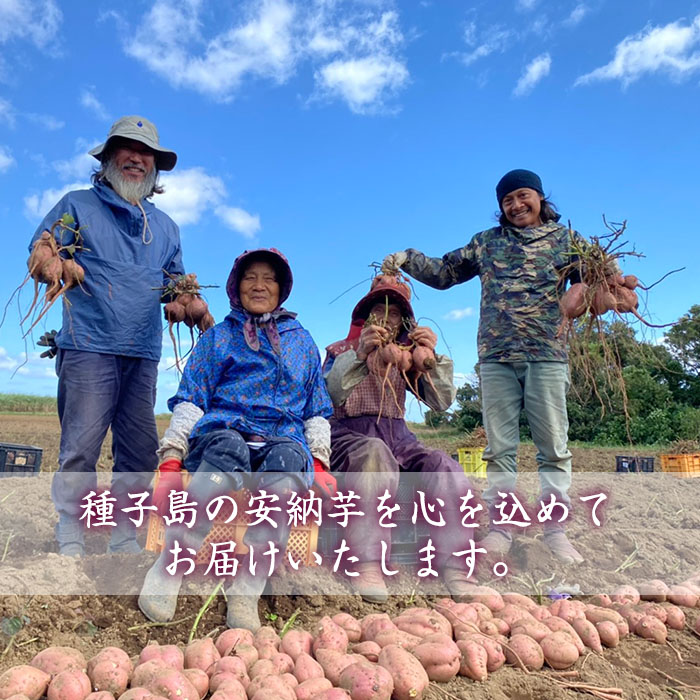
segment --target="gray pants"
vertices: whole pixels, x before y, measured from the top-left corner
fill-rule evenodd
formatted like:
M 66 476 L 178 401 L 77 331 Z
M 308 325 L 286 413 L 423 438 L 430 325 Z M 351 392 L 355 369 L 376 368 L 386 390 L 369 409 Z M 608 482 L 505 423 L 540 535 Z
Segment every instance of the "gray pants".
M 534 443 L 537 449 L 536 455 L 542 496 L 546 498 L 553 493 L 560 502 L 569 503 L 567 492 L 571 484 L 571 454 L 567 447 L 568 435 L 568 421 L 566 405 L 566 396 L 570 383 L 568 364 L 563 362 L 540 361 L 515 363 L 488 362 L 480 365 L 483 416 L 488 442 L 483 457 L 487 464 L 488 486 L 482 497 L 490 505 L 499 498 L 497 492 L 512 492 L 515 488 L 517 476 L 517 448 L 519 441 L 519 418 L 521 410 L 525 410 Z

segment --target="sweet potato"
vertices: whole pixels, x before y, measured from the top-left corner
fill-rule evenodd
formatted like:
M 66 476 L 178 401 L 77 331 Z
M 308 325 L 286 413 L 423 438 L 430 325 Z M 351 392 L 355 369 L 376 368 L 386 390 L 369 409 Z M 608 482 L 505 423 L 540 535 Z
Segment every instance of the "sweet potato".
M 685 614 L 683 610 L 676 606 L 671 606 L 666 610 L 667 614 L 666 625 L 671 629 L 678 630 L 682 630 L 685 628 L 686 620 Z
M 246 689 L 250 683 L 248 682 L 244 685 L 234 674 L 226 671 L 220 671 L 211 676 L 209 680 L 209 692 L 214 693 L 225 689 L 236 695 L 242 695 L 243 700 L 247 700 L 247 694 Z
M 158 675 L 171 668 L 162 658 L 154 658 L 138 665 L 134 670 L 131 679 L 131 687 L 142 687 L 147 688 L 150 684 Z
M 105 647 L 94 656 L 89 659 L 87 665 L 87 672 L 90 677 L 93 668 L 99 663 L 106 661 L 110 662 L 125 669 L 130 676 L 133 671 L 133 665 L 131 660 L 126 652 L 120 648 L 116 647 Z
M 312 697 L 312 700 L 350 700 L 351 697 L 348 691 L 337 687 L 333 687 L 323 691 L 316 695 Z
M 471 609 L 475 610 L 479 619 L 488 620 L 493 618 L 493 613 L 491 609 L 487 606 L 481 602 L 475 601 L 473 600 L 467 604 Z
M 430 348 L 423 346 L 416 346 L 412 352 L 412 363 L 413 367 L 417 372 L 426 373 L 430 371 L 436 367 L 436 360 L 434 351 Z
M 49 685 L 47 692 L 47 696 L 48 700 L 83 700 L 89 695 L 92 690 L 90 679 L 84 671 L 80 670 L 66 670 L 58 674 L 54 677 Z
M 338 684 L 341 672 L 349 665 L 356 663 L 361 660 L 366 661 L 361 655 L 353 654 L 346 654 L 333 649 L 319 649 L 315 655 L 317 660 L 323 668 L 325 676 L 335 687 Z
M 552 615 L 548 608 L 544 606 L 539 606 L 531 612 L 531 614 L 535 620 L 542 622 L 552 616 Z
M 487 672 L 493 673 L 504 665 L 505 661 L 505 657 L 502 645 L 498 639 L 486 637 L 475 633 L 470 639 L 485 649 L 487 653 Z M 462 641 L 470 641 L 468 639 Z
M 612 601 L 610 597 L 606 594 L 597 594 L 589 600 L 589 604 L 599 607 L 606 608 L 611 607 Z
M 480 603 L 486 606 L 492 612 L 496 612 L 504 608 L 505 604 L 500 593 L 494 589 L 487 586 L 477 586 L 475 585 L 469 593 L 461 596 L 464 600 L 468 598 L 468 602 L 473 603 Z
M 594 624 L 586 619 L 585 618 L 575 618 L 571 624 L 573 628 L 585 646 L 599 653 L 602 653 L 602 648 L 600 636 Z
M 183 675 L 187 678 L 197 691 L 200 699 L 204 698 L 209 693 L 209 677 L 205 671 L 200 668 L 192 667 L 194 668 L 187 668 L 183 671 Z
M 284 673 L 279 676 L 290 688 L 295 689 L 299 684 L 299 682 L 295 676 L 291 673 Z
M 607 608 L 602 608 L 594 606 L 588 606 L 586 612 L 586 619 L 587 619 L 595 624 L 604 620 L 608 620 L 612 622 L 618 627 L 619 637 L 621 639 L 625 637 L 629 632 L 629 628 L 626 621 L 624 619 L 617 611 Z
M 390 645 L 383 648 L 379 656 L 378 663 L 390 673 L 393 683 L 393 700 L 421 700 L 429 685 L 430 678 L 418 659 L 406 650 L 396 645 Z
M 552 630 L 544 624 L 536 620 L 519 620 L 513 627 L 511 632 L 513 635 L 518 634 L 524 634 L 530 637 L 539 643 L 543 638 L 551 634 Z
M 291 629 L 282 638 L 279 649 L 282 653 L 286 653 L 295 661 L 301 653 L 310 654 L 313 640 L 313 636 L 308 631 L 302 630 L 297 630 Z
M 356 654 L 359 654 L 363 656 L 371 662 L 377 662 L 380 653 L 383 647 L 381 647 L 378 643 L 370 641 L 366 641 L 355 644 L 351 647 L 351 651 Z
M 205 638 L 194 640 L 188 643 L 184 651 L 184 656 L 183 661 L 185 669 L 196 668 L 206 672 L 210 668 L 222 657 L 211 638 L 205 636 Z
M 544 663 L 544 656 L 543 649 L 537 641 L 528 635 L 516 633 L 512 635 L 504 649 L 504 653 L 506 658 L 506 663 L 520 667 L 520 661 L 528 670 L 537 670 L 541 669 Z
M 267 693 L 269 698 L 270 695 L 277 695 L 288 700 L 296 700 L 296 696 L 295 692 L 280 676 L 274 675 L 261 675 L 253 679 L 247 689 L 248 697 L 251 699 L 260 693 Z
M 515 592 L 501 594 L 504 603 L 517 605 L 531 613 L 539 606 L 532 598 Z
M 494 637 L 503 633 L 499 626 L 491 620 L 480 620 L 477 626 L 479 631 L 488 636 Z M 454 635 L 456 640 L 467 638 L 474 633 L 474 628 L 462 625 L 454 627 Z M 507 628 L 507 623 L 502 621 Z
M 248 671 L 245 662 L 241 657 L 235 656 L 224 656 L 215 663 L 213 667 L 207 670 L 208 675 L 211 677 L 217 673 L 224 672 L 231 673 L 238 678 L 245 688 L 249 681 Z
M 274 665 L 270 659 L 260 659 L 249 669 L 249 675 L 251 682 L 258 677 L 268 675 L 277 675 Z
M 130 677 L 129 672 L 129 666 L 118 665 L 116 662 L 105 659 L 95 664 L 90 666 L 88 673 L 89 678 L 91 682 L 92 689 L 96 691 L 106 691 L 112 693 L 116 698 L 124 693 L 129 684 Z
M 225 687 L 222 686 L 210 695 L 210 700 L 248 700 L 247 695 L 244 693 L 242 697 L 238 694 L 238 690 L 227 686 Z
M 666 608 L 657 603 L 649 602 L 639 604 L 638 609 L 645 615 L 650 615 L 658 618 L 661 622 L 665 623 L 667 617 Z
M 379 664 L 371 664 L 365 660 L 347 666 L 341 673 L 338 684 L 340 688 L 349 691 L 352 700 L 390 700 L 394 688 L 392 676 L 388 670 Z
M 563 632 L 569 635 L 572 641 L 575 645 L 580 655 L 584 652 L 585 646 L 573 627 L 567 622 L 561 618 L 554 616 L 544 622 L 545 625 L 554 632 Z
M 255 646 L 245 643 L 238 643 L 230 653 L 243 659 L 247 669 L 250 669 L 259 658 L 259 653 Z
M 652 580 L 639 585 L 638 588 L 641 599 L 646 601 L 661 602 L 665 602 L 669 590 L 668 586 L 661 580 Z
M 366 616 L 360 621 L 361 627 L 361 641 L 374 641 L 374 637 L 381 629 L 398 629 L 387 613 L 373 613 Z
M 294 690 L 298 700 L 311 700 L 311 698 L 325 690 L 333 688 L 331 683 L 327 678 L 323 677 L 321 678 L 311 678 L 298 685 Z
M 659 644 L 665 644 L 667 639 L 667 630 L 663 622 L 656 617 L 649 615 L 642 618 L 636 626 L 634 634 L 646 639 L 650 639 Z
M 149 690 L 154 694 L 162 696 L 171 700 L 199 700 L 199 695 L 196 689 L 181 671 L 172 668 L 160 673 L 145 686 Z
M 585 614 L 586 606 L 582 602 L 563 599 L 553 603 L 550 607 L 551 614 L 557 616 L 571 624 L 574 619 L 581 618 L 585 618 Z
M 141 687 L 132 687 L 120 696 L 119 695 L 119 700 L 153 700 L 154 696 L 150 691 L 145 688 Z
M 579 659 L 579 652 L 570 636 L 565 632 L 561 631 L 559 632 L 554 632 L 543 639 L 540 643 L 544 656 L 545 660 L 550 667 L 557 670 L 569 668 Z
M 362 632 L 360 622 L 354 617 L 348 613 L 341 612 L 333 616 L 332 620 L 345 631 L 350 643 L 355 643 L 360 641 Z
M 94 691 L 86 696 L 85 700 L 114 700 L 115 696 L 111 692 L 105 691 Z
M 20 694 L 24 695 L 31 700 L 37 700 L 44 695 L 48 687 L 51 678 L 50 674 L 32 665 L 19 665 L 6 670 L 0 677 L 0 700 L 6 700 L 14 695 Z
M 459 674 L 476 681 L 486 681 L 488 674 L 487 666 L 488 664 L 488 655 L 487 650 L 473 639 L 465 639 L 457 641 L 457 645 L 460 651 L 460 665 Z
M 295 665 L 295 663 L 290 656 L 284 653 L 276 652 L 270 659 L 277 674 L 282 675 L 288 673 L 292 673 Z
M 324 616 L 316 625 L 314 633 L 314 640 L 312 644 L 312 650 L 314 654 L 320 649 L 333 649 L 338 651 L 345 652 L 349 642 L 348 637 L 344 629 L 338 625 L 328 616 Z
M 517 622 L 523 620 L 535 620 L 526 609 L 514 604 L 506 604 L 503 609 L 494 614 L 495 618 L 503 620 L 511 627 Z
M 391 644 L 400 646 L 410 651 L 421 642 L 421 638 L 413 634 L 397 629 L 391 630 L 382 630 L 377 633 L 374 638 L 375 643 L 381 648 Z
M 278 649 L 281 642 L 281 639 L 275 629 L 268 625 L 258 629 L 254 636 L 254 645 L 256 646 L 260 645 L 271 644 Z
M 414 648 L 412 652 L 425 669 L 431 681 L 447 682 L 456 676 L 460 668 L 461 658 L 461 654 L 459 649 L 455 643 L 448 645 L 444 643 L 434 642 L 423 642 Z
M 231 629 L 225 630 L 216 638 L 214 645 L 221 656 L 227 656 L 232 653 L 239 644 L 248 644 L 253 647 L 253 633 L 249 630 L 236 627 Z M 290 630 L 287 634 L 291 634 L 294 630 Z
M 669 589 L 667 596 L 667 600 L 676 605 L 693 608 L 697 605 L 699 596 L 689 589 L 681 585 L 672 585 Z
M 620 637 L 618 627 L 613 621 L 604 620 L 599 622 L 595 623 L 596 630 L 598 633 L 602 644 L 610 648 L 616 647 L 619 643 Z
M 66 670 L 86 670 L 87 664 L 84 655 L 76 649 L 69 647 L 53 646 L 45 649 L 36 654 L 30 662 L 30 665 L 43 671 L 53 677 Z
M 443 615 L 435 610 L 424 608 L 410 608 L 405 610 L 398 616 L 392 620 L 398 629 L 421 638 L 433 633 L 440 632 L 452 637 L 452 627 L 448 619 Z
M 611 595 L 610 598 L 612 602 L 635 605 L 640 602 L 640 595 L 637 589 L 630 585 L 622 585 L 616 589 Z
M 175 670 L 181 671 L 184 667 L 184 653 L 177 645 L 161 645 L 156 642 L 153 642 L 144 647 L 139 656 L 139 665 L 154 659 L 160 659 L 169 667 Z
M 299 655 L 294 663 L 294 674 L 300 684 L 312 678 L 321 678 L 325 677 L 323 667 L 314 659 L 309 654 L 303 653 Z
M 584 314 L 587 308 L 587 302 L 586 298 L 588 290 L 588 286 L 580 282 L 571 285 L 563 294 L 559 302 L 560 312 L 565 319 L 574 319 L 579 317 Z

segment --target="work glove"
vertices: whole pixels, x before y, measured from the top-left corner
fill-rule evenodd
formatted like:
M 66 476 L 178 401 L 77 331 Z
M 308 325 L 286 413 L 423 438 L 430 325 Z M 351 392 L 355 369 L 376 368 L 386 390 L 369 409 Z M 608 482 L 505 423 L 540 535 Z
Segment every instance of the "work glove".
M 313 461 L 314 471 L 314 481 L 312 487 L 317 494 L 323 497 L 332 498 L 335 494 L 337 487 L 337 480 L 330 472 L 328 468 L 318 459 L 314 457 Z
M 40 354 L 40 358 L 52 359 L 56 356 L 58 348 L 55 342 L 56 330 L 52 330 L 47 332 L 46 332 L 41 336 L 37 342 L 37 346 L 46 347 L 49 348 Z
M 398 252 L 387 255 L 383 261 L 381 269 L 384 274 L 396 274 L 409 257 L 405 251 L 398 251 Z
M 169 495 L 171 490 L 184 491 L 182 475 L 182 460 L 174 458 L 168 458 L 159 464 L 157 471 L 159 475 L 158 483 L 154 490 L 152 498 L 152 505 L 156 506 L 159 515 L 163 516 L 168 513 L 169 507 Z

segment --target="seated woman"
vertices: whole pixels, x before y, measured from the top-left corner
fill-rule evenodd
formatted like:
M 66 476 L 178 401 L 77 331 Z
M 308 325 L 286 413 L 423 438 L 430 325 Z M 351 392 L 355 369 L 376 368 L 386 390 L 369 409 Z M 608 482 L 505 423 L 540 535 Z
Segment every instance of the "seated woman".
M 156 505 L 166 504 L 171 489 L 182 490 L 181 466 L 193 474 L 188 489 L 188 501 L 197 501 L 200 510 L 216 496 L 249 485 L 253 474 L 257 474 L 253 490 L 277 494 L 283 506 L 292 490 L 306 491 L 314 481 L 314 469 L 322 482 L 330 459 L 330 431 L 326 419 L 333 411 L 322 375 L 319 352 L 309 333 L 295 319 L 296 315 L 280 307 L 292 290 L 292 273 L 286 258 L 274 248 L 245 251 L 235 262 L 226 286 L 231 305 L 230 315 L 203 335 L 188 361 L 176 395 L 168 401 L 173 416 L 159 448 L 161 478 L 153 500 Z M 147 574 L 137 603 L 146 617 L 153 621 L 170 621 L 174 616 L 183 573 L 170 574 L 165 568 L 172 560 L 171 550 L 176 540 L 182 548 L 198 550 L 212 526 L 205 513 L 200 512 L 192 528 L 169 528 L 163 552 Z M 255 630 L 260 626 L 257 604 L 266 582 L 265 565 L 257 566 L 257 575 L 251 575 L 245 558 L 225 591 L 228 605 L 227 625 Z M 243 542 L 259 550 L 271 541 L 284 553 L 290 529 L 285 517 L 276 527 L 262 523 L 248 529 Z

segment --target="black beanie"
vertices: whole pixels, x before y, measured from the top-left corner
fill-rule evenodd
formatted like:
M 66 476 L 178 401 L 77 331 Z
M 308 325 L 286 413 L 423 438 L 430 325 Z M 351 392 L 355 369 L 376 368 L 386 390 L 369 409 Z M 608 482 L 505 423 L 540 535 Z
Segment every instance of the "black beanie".
M 535 173 L 531 171 L 523 169 L 516 169 L 505 174 L 498 183 L 496 187 L 497 200 L 500 205 L 504 197 L 509 193 L 521 188 L 529 188 L 535 190 L 544 197 L 543 187 L 540 177 Z

